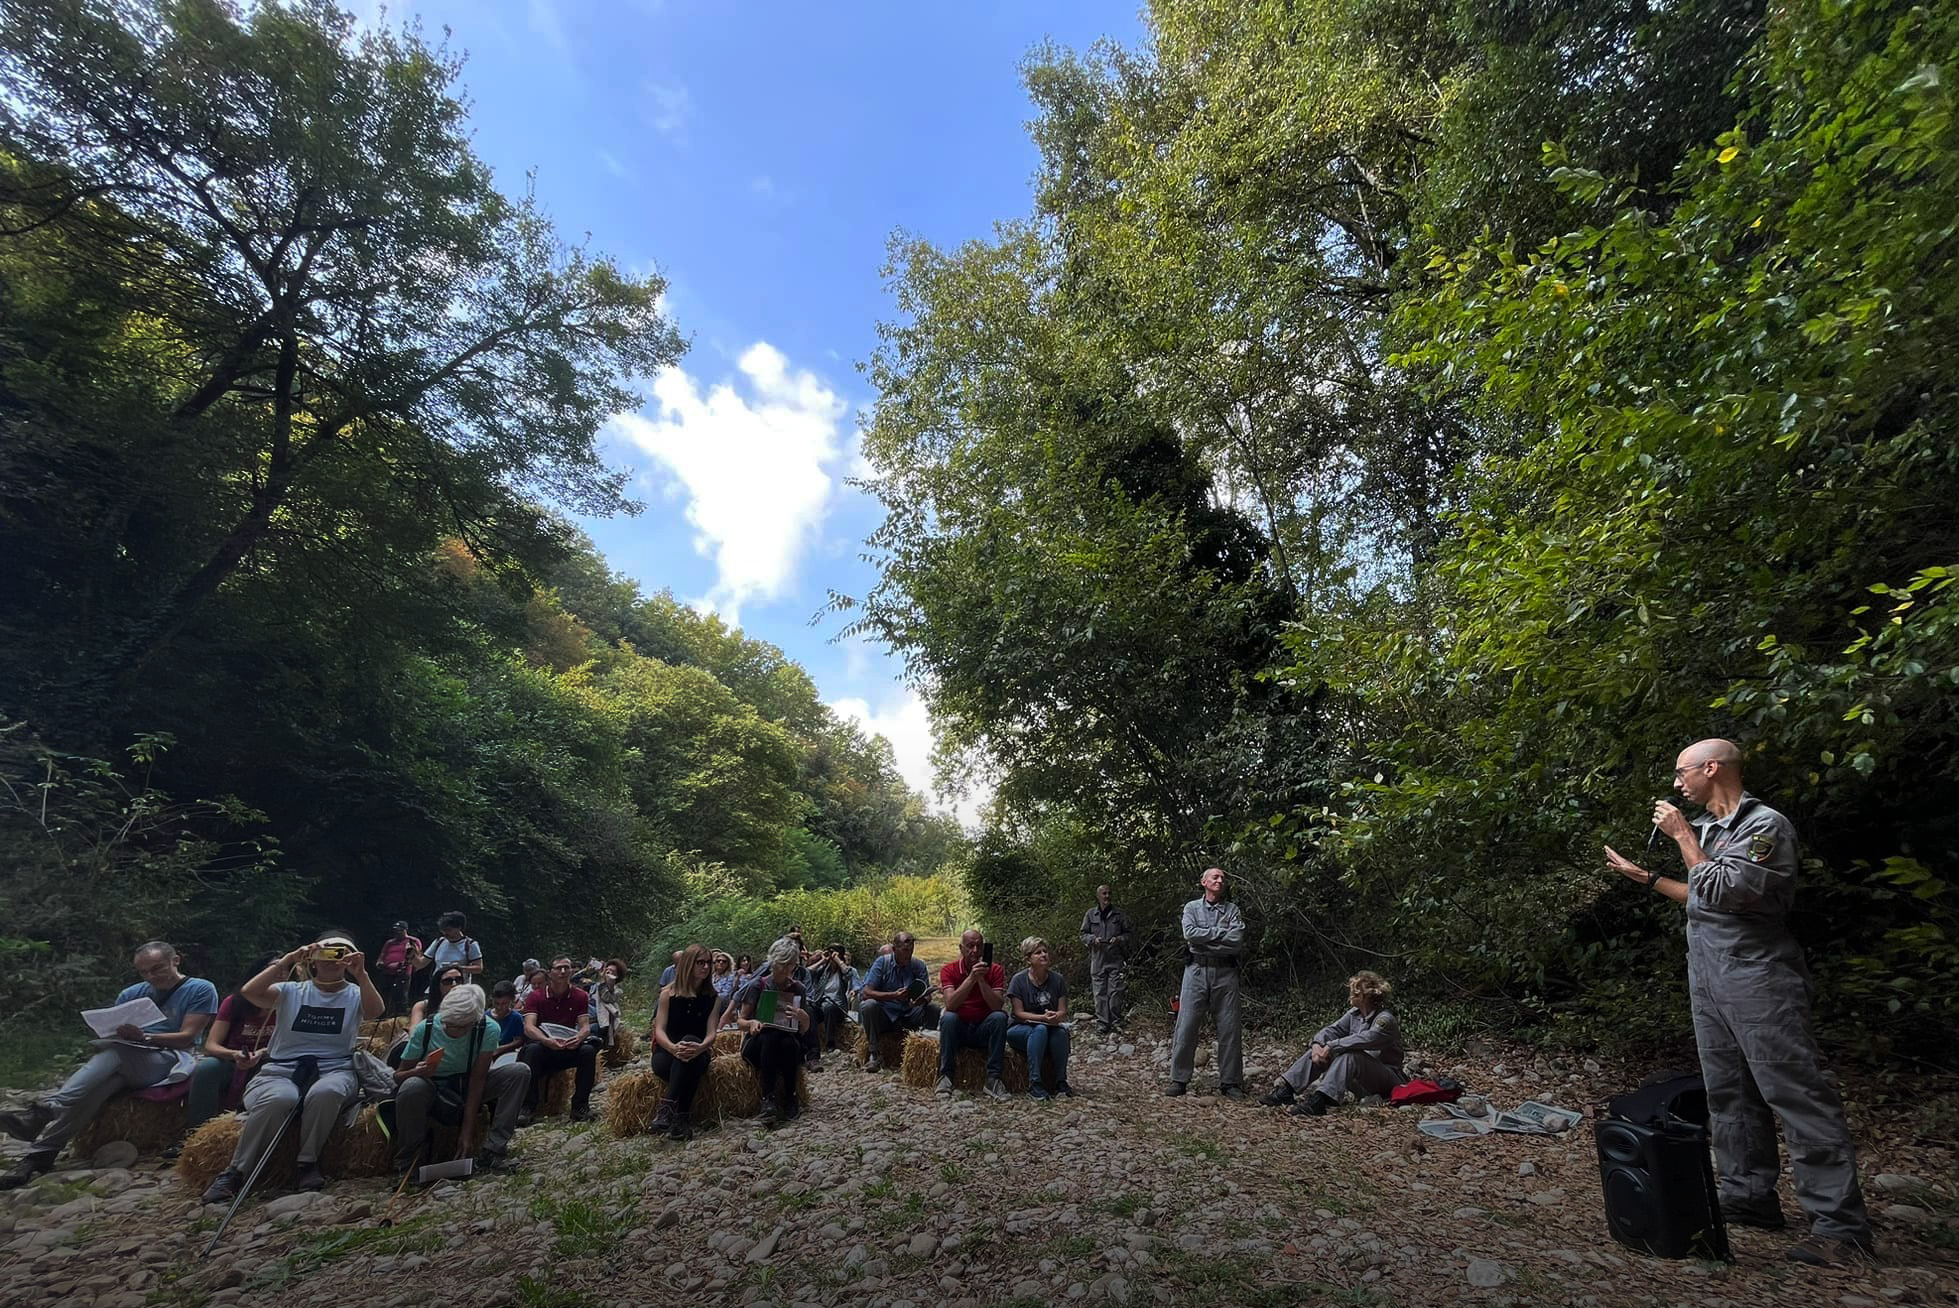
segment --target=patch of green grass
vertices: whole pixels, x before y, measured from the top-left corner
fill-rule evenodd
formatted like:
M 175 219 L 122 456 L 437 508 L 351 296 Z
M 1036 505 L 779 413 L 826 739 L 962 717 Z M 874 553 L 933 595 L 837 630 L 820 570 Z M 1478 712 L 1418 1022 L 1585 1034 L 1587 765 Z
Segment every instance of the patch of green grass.
M 824 1202 L 825 1197 L 820 1190 L 811 1189 L 797 1195 L 783 1197 L 780 1202 L 781 1209 L 786 1212 L 794 1212 L 805 1211 L 816 1207 Z
M 880 1177 L 866 1185 L 863 1190 L 863 1194 L 866 1199 L 886 1199 L 895 1194 L 895 1184 L 887 1177 Z
M 915 1220 L 923 1217 L 925 1209 L 923 1198 L 915 1192 L 907 1194 L 901 1206 L 901 1210 L 905 1217 Z
M 1138 1192 L 1131 1191 L 1112 1198 L 1097 1200 L 1093 1206 L 1093 1210 L 1124 1218 L 1131 1217 L 1148 1205 L 1148 1197 Z
M 940 1178 L 949 1184 L 959 1184 L 965 1178 L 965 1172 L 957 1163 L 949 1161 L 940 1164 L 938 1171 Z
M 444 1237 L 435 1227 L 436 1213 L 432 1211 L 412 1216 L 389 1228 L 360 1226 L 313 1232 L 301 1236 L 292 1252 L 283 1261 L 283 1276 L 288 1277 L 309 1271 L 353 1254 L 394 1255 L 412 1253 L 432 1253 L 443 1247 Z
M 1175 1141 L 1174 1147 L 1177 1152 L 1187 1157 L 1201 1158 L 1214 1162 L 1225 1162 L 1228 1157 L 1226 1150 L 1213 1140 L 1197 1136 L 1182 1136 Z
M 588 1292 L 552 1284 L 549 1280 L 527 1274 L 520 1276 L 513 1287 L 517 1308 L 595 1308 L 597 1302 Z
M 1100 1247 L 1094 1238 L 1078 1234 L 1052 1237 L 1042 1246 L 1043 1256 L 1060 1261 L 1088 1258 L 1100 1252 Z
M 531 1212 L 534 1217 L 551 1222 L 555 1232 L 551 1253 L 554 1258 L 567 1261 L 605 1255 L 620 1244 L 620 1232 L 634 1225 L 630 1214 L 614 1220 L 596 1200 L 580 1197 L 557 1199 L 542 1195 L 532 1201 Z M 627 1207 L 637 1207 L 629 1199 Z

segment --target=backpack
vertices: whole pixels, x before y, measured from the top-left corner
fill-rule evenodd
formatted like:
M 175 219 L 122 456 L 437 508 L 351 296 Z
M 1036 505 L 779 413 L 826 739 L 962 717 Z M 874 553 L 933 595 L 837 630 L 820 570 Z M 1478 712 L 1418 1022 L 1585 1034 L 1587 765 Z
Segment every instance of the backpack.
M 1389 1100 L 1392 1105 L 1441 1103 L 1450 1103 L 1460 1098 L 1465 1088 L 1460 1082 L 1448 1077 L 1442 1077 L 1434 1079 L 1417 1078 L 1395 1087 L 1390 1093 Z

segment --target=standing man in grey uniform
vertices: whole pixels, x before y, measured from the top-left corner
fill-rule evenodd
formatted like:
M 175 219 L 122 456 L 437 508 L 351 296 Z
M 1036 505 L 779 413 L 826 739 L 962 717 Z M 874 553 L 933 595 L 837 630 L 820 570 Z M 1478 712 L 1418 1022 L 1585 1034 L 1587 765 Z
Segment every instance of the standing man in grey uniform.
M 1126 915 L 1112 904 L 1110 886 L 1102 885 L 1096 889 L 1097 904 L 1085 914 L 1081 928 L 1081 939 L 1088 949 L 1094 1010 L 1099 1031 L 1106 1036 L 1112 1031 L 1120 1019 L 1124 980 L 1124 968 L 1131 927 Z
M 1170 1082 L 1163 1093 L 1172 1097 L 1184 1094 L 1192 1077 L 1200 1027 L 1206 1012 L 1212 1017 L 1217 1033 L 1217 1059 L 1221 1093 L 1229 1099 L 1244 1099 L 1238 966 L 1245 933 L 1245 922 L 1237 906 L 1223 899 L 1225 873 L 1214 866 L 1202 875 L 1203 895 L 1184 905 L 1182 926 L 1188 957 L 1179 995 L 1179 1015 L 1173 1038 Z
M 1656 803 L 1653 824 L 1675 841 L 1687 869 L 1684 881 L 1638 867 L 1607 846 L 1609 867 L 1686 907 L 1690 996 L 1720 1178 L 1721 1207 L 1728 1223 L 1779 1230 L 1785 1223 L 1776 1192 L 1779 1170 L 1774 1121 L 1779 1117 L 1795 1176 L 1798 1201 L 1811 1219 L 1811 1233 L 1787 1252 L 1789 1260 L 1824 1266 L 1849 1265 L 1874 1253 L 1873 1238 L 1855 1170 L 1854 1150 L 1837 1093 L 1822 1075 L 1820 1054 L 1810 1023 L 1807 966 L 1786 925 L 1799 864 L 1798 843 L 1789 819 L 1743 790 L 1740 750 L 1730 741 L 1710 738 L 1681 751 L 1673 773 L 1675 788 L 1707 814 L 1691 825 L 1671 803 Z

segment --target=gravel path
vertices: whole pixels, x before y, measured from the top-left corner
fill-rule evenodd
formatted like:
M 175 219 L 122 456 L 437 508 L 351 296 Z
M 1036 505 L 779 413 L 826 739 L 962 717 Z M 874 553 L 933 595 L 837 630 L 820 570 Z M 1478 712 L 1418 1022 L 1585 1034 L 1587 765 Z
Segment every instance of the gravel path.
M 1821 1274 L 1781 1260 L 1791 1235 L 1736 1231 L 1734 1266 L 1635 1257 L 1607 1239 L 1589 1125 L 1558 1139 L 1506 1136 L 1438 1143 L 1414 1130 L 1417 1110 L 1353 1109 L 1310 1121 L 1209 1094 L 1204 1066 L 1191 1096 L 1162 1099 L 1163 1032 L 1124 1041 L 1078 1038 L 1072 1102 L 940 1100 L 830 1057 L 805 1119 L 776 1133 L 733 1123 L 684 1145 L 646 1138 L 614 1141 L 601 1124 L 548 1123 L 519 1134 L 520 1173 L 434 1189 L 389 1230 L 377 1226 L 389 1194 L 379 1181 L 342 1181 L 322 1195 L 280 1195 L 246 1208 L 216 1259 L 199 1257 L 215 1219 L 154 1162 L 121 1169 L 71 1165 L 0 1201 L 0 1303 L 136 1308 L 142 1305 L 501 1305 L 552 1308 L 674 1304 L 1225 1305 L 1484 1303 L 1647 1305 L 1957 1303 L 1959 1291 L 1959 1194 L 1950 1150 L 1908 1138 L 1867 1137 L 1868 1123 L 1855 1116 L 1884 1257 L 1874 1268 Z M 1578 1108 L 1630 1083 L 1596 1065 L 1479 1062 L 1450 1069 L 1506 1107 L 1531 1096 Z M 1255 1045 L 1247 1053 L 1253 1086 L 1268 1085 L 1285 1052 Z

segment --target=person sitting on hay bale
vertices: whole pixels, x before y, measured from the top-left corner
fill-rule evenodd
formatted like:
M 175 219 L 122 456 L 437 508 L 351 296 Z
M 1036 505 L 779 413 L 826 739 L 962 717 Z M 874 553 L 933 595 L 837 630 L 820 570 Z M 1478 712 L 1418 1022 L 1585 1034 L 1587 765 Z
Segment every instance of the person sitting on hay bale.
M 519 975 L 512 980 L 515 991 L 515 1006 L 521 1011 L 524 1002 L 532 990 L 544 987 L 546 977 L 546 971 L 542 963 L 534 958 L 524 960 Z
M 216 988 L 210 981 L 183 975 L 175 947 L 163 941 L 149 941 L 136 950 L 132 965 L 142 981 L 124 988 L 115 999 L 116 1006 L 147 999 L 162 1015 L 143 1027 L 123 1022 L 113 1037 L 94 1041 L 97 1052 L 68 1078 L 55 1093 L 24 1108 L 0 1113 L 0 1131 L 29 1143 L 30 1149 L 16 1166 L 0 1176 L 0 1190 L 13 1190 L 52 1168 L 61 1149 L 119 1093 L 183 1081 L 193 1072 L 195 1041 L 219 1006 Z
M 657 1106 L 650 1128 L 654 1133 L 664 1131 L 677 1141 L 692 1138 L 693 1102 L 709 1070 L 714 1052 L 709 1038 L 719 1021 L 722 1001 L 712 982 L 710 951 L 696 943 L 682 950 L 674 982 L 660 989 L 651 1034 L 654 1047 L 651 1059 L 652 1072 L 665 1082 L 667 1091 Z
M 811 1016 L 805 1005 L 807 994 L 795 975 L 800 963 L 800 951 L 794 942 L 785 938 L 771 947 L 768 957 L 769 970 L 750 984 L 738 996 L 740 1026 L 745 1035 L 740 1056 L 755 1068 L 761 1085 L 760 1119 L 766 1126 L 793 1120 L 802 1112 L 797 1091 L 797 1072 L 802 1059 L 802 1039 L 810 1028 Z
M 1074 1093 L 1067 1079 L 1070 1044 L 1069 1012 L 1065 977 L 1051 968 L 1052 949 L 1046 940 L 1032 936 L 1021 945 L 1029 966 L 1013 976 L 1006 989 L 1013 1023 L 1008 1029 L 1006 1041 L 1026 1057 L 1029 1071 L 1029 1097 L 1044 1101 L 1051 1097 L 1042 1080 L 1045 1063 L 1051 1060 L 1056 1075 L 1052 1094 L 1072 1097 Z
M 515 1056 L 525 1044 L 524 1015 L 517 1007 L 517 988 L 512 981 L 498 981 L 491 992 L 491 1008 L 489 1016 L 499 1029 L 497 1056 L 500 1060 L 510 1055 L 509 1061 L 516 1061 Z
M 456 1160 L 471 1157 L 479 1109 L 486 1100 L 495 1106 L 484 1150 L 486 1167 L 499 1173 L 516 1169 L 507 1151 L 529 1083 L 530 1069 L 519 1061 L 496 1065 L 499 1028 L 486 1012 L 480 987 L 458 984 L 443 998 L 437 1016 L 413 1030 L 395 1077 L 395 1160 L 397 1173 L 407 1171 L 430 1140 L 431 1119 L 459 1128 Z
M 193 1069 L 188 1090 L 186 1125 L 192 1131 L 221 1112 L 239 1106 L 246 1086 L 265 1061 L 270 1039 L 276 1027 L 276 1014 L 245 999 L 242 987 L 223 1000 L 205 1035 L 203 1053 Z M 258 960 L 253 976 L 277 961 L 277 954 L 269 954 Z
M 1372 971 L 1361 971 L 1349 979 L 1349 1011 L 1315 1035 L 1309 1047 L 1260 1101 L 1271 1108 L 1294 1102 L 1294 1115 L 1319 1116 L 1341 1101 L 1347 1092 L 1386 1095 L 1408 1079 L 1402 1070 L 1404 1050 L 1397 1018 L 1383 1006 L 1391 988 L 1387 981 Z
M 935 1092 L 944 1097 L 953 1094 L 958 1050 L 965 1045 L 986 1049 L 985 1093 L 996 1100 L 1009 1097 L 1003 1079 L 1006 1037 L 1009 1026 L 1006 1004 L 1004 968 L 986 958 L 988 952 L 982 932 L 972 928 L 961 935 L 960 958 L 943 966 L 939 975 L 945 1010 L 939 1021 L 939 1075 Z
M 468 976 L 458 967 L 452 965 L 438 969 L 431 983 L 432 996 L 416 1000 L 409 1013 L 407 1025 L 388 1050 L 385 1061 L 392 1067 L 399 1065 L 408 1033 L 433 1016 L 443 998 L 455 988 L 468 982 Z
M 364 958 L 350 937 L 335 931 L 276 960 L 241 987 L 247 1001 L 277 1013 L 266 1062 L 244 1092 L 242 1129 L 230 1162 L 202 1194 L 204 1204 L 226 1203 L 236 1197 L 245 1178 L 297 1109 L 301 1113 L 295 1189 L 320 1190 L 326 1183 L 318 1162 L 322 1148 L 347 1103 L 359 1094 L 359 1082 L 351 1064 L 362 1021 L 380 1017 L 385 1002 L 366 972 Z M 315 1079 L 303 1092 L 293 1078 L 303 1062 L 317 1069 Z M 281 980 L 303 964 L 311 973 L 306 980 Z
M 712 950 L 712 983 L 723 1004 L 724 1014 L 732 1013 L 731 1003 L 736 989 L 741 980 L 736 973 L 734 959 L 724 951 Z
M 526 1044 L 518 1057 L 530 1068 L 531 1077 L 519 1126 L 528 1125 L 534 1118 L 540 1096 L 551 1076 L 566 1068 L 575 1068 L 575 1082 L 569 1117 L 574 1121 L 588 1121 L 592 1116 L 589 1100 L 596 1079 L 597 1047 L 588 1040 L 591 1031 L 590 998 L 586 991 L 570 984 L 574 965 L 569 957 L 561 955 L 553 960 L 544 988 L 534 989 L 524 1002 Z M 543 1029 L 547 1023 L 560 1029 L 557 1035 Z
M 821 953 L 812 974 L 812 1002 L 819 1052 L 840 1049 L 840 1035 L 861 983 L 857 971 L 849 964 L 847 952 L 842 944 L 833 942 Z
M 882 1038 L 887 1032 L 935 1028 L 940 1023 L 940 1007 L 930 1002 L 932 990 L 925 964 L 914 957 L 915 937 L 906 930 L 893 935 L 890 954 L 881 954 L 862 981 L 858 1010 L 869 1053 L 864 1069 L 871 1072 L 883 1071 Z

